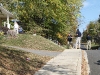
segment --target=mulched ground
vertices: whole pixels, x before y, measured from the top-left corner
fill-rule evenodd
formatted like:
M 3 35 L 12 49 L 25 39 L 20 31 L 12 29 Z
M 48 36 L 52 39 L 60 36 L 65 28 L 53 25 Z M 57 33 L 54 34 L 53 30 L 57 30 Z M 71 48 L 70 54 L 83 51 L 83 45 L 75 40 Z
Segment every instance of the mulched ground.
M 88 72 L 88 67 L 87 69 L 88 65 L 87 67 L 88 64 L 86 60 L 84 55 L 84 51 L 82 49 L 82 64 L 81 68 L 82 72 L 81 70 L 81 75 L 89 75 Z

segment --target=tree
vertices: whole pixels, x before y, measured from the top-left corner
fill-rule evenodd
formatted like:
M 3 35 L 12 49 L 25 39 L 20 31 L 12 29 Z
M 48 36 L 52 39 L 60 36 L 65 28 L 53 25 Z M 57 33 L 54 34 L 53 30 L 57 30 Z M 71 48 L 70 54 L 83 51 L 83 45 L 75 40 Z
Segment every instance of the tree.
M 13 13 L 17 15 L 16 18 L 17 18 L 22 22 L 25 24 L 23 26 L 26 31 L 31 31 L 33 32 L 35 30 L 35 31 L 40 32 L 40 31 L 37 31 L 39 29 L 35 29 L 37 27 L 41 29 L 41 31 L 42 34 L 47 37 L 47 35 L 53 36 L 51 37 L 54 38 L 60 38 L 56 35 L 59 33 L 62 37 L 64 37 L 67 35 L 65 34 L 72 31 L 70 30 L 73 30 L 73 34 L 74 33 L 77 27 L 78 22 L 77 19 L 78 18 L 80 17 L 80 8 L 81 10 L 83 0 L 11 0 L 7 0 L 10 1 L 9 4 L 5 5 L 7 6 L 9 10 L 13 11 Z M 6 3 L 5 1 L 4 4 Z
M 93 37 L 91 38 L 94 39 L 95 43 L 96 43 L 100 44 L 100 40 L 99 42 L 100 36 L 100 22 L 99 24 L 98 20 L 94 21 L 92 21 L 88 24 L 87 29 L 82 33 L 84 33 L 83 36 L 84 34 L 83 38 L 85 39 L 86 35 L 89 34 Z

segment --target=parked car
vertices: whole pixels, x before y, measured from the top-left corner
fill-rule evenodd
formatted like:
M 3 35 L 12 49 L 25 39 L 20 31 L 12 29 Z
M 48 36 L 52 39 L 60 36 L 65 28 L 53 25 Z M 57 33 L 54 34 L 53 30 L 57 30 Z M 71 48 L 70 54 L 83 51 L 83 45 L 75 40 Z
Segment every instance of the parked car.
M 20 26 L 18 30 L 19 34 L 23 33 L 23 28 Z

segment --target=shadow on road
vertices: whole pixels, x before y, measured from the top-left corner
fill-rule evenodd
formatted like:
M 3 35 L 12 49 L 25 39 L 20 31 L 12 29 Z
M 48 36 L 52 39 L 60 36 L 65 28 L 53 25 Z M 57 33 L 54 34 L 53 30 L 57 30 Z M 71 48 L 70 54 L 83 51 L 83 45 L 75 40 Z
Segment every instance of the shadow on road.
M 99 60 L 94 64 L 100 65 L 100 60 Z

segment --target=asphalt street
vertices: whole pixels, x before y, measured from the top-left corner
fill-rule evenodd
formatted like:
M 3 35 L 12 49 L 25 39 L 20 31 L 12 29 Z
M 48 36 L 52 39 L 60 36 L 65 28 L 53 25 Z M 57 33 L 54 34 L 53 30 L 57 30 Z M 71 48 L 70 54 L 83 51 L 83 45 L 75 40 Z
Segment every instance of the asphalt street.
M 86 50 L 87 55 L 90 68 L 90 74 L 88 75 L 100 75 L 100 50 Z

